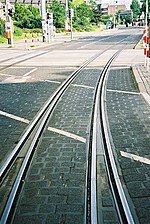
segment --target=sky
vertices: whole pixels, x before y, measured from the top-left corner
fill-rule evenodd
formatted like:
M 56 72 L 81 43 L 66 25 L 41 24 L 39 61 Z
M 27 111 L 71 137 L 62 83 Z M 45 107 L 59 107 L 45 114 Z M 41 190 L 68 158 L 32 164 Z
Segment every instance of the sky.
M 132 1 L 133 0 L 102 0 L 102 3 L 108 3 L 113 5 L 116 4 L 116 1 L 119 2 L 117 4 L 125 4 L 128 10 L 129 8 L 130 10 L 130 6 Z

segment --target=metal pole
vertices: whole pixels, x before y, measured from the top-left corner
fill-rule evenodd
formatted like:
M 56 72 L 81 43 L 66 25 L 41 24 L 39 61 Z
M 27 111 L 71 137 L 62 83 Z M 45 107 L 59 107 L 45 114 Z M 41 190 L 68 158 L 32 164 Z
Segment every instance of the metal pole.
M 73 13 L 73 9 L 71 7 L 70 11 L 71 11 L 70 15 L 71 13 L 71 39 L 73 39 L 73 27 L 72 23 Z
M 147 40 L 148 32 L 148 28 L 147 24 L 148 20 L 147 15 L 148 17 L 148 0 L 146 0 L 146 12 L 145 21 L 146 25 L 145 23 L 146 37 L 146 60 L 145 67 L 146 65 L 148 69 L 148 64 L 147 51 L 148 45 Z
M 68 8 L 68 0 L 66 0 L 66 18 L 65 25 L 66 33 L 68 30 L 68 26 L 69 20 L 69 16 L 68 13 L 69 15 Z
M 13 47 L 14 46 L 13 37 L 13 21 L 11 17 L 12 16 L 9 16 L 9 20 L 11 25 L 10 28 L 10 32 L 11 46 Z
M 47 32 L 46 19 L 46 7 L 45 0 L 41 0 L 41 7 L 42 21 L 42 28 L 43 42 L 46 42 L 47 37 L 46 39 Z

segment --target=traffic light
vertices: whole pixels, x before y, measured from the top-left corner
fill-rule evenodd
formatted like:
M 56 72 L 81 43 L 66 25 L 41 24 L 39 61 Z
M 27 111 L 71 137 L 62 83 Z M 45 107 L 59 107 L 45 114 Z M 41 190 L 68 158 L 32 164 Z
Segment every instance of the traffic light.
M 8 16 L 12 17 L 15 11 L 14 6 L 10 4 L 8 6 Z
M 9 9 L 8 10 L 8 14 L 11 18 L 13 15 L 13 9 L 11 8 Z
M 47 21 L 49 19 L 53 19 L 53 13 L 49 13 L 48 11 L 47 16 Z
M 6 5 L 3 5 L 3 16 L 6 16 Z
M 47 13 L 47 19 L 50 19 L 50 13 Z

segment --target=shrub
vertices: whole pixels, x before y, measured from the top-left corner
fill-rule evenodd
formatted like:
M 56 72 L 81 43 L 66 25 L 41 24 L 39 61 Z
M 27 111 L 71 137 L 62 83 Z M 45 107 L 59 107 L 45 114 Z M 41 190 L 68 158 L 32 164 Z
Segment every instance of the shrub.
M 5 34 L 5 23 L 0 17 L 0 36 L 1 34 L 4 38 Z
M 23 31 L 20 29 L 16 27 L 14 29 L 14 35 L 17 36 L 22 36 L 23 35 Z

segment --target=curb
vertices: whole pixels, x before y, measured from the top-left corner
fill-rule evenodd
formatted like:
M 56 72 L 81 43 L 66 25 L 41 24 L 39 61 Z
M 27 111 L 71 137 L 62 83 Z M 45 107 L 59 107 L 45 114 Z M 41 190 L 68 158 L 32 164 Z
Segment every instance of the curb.
M 140 69 L 139 65 L 136 65 L 131 67 L 135 78 L 140 92 L 141 94 L 150 106 L 150 88 L 146 79 L 143 75 L 143 74 Z

